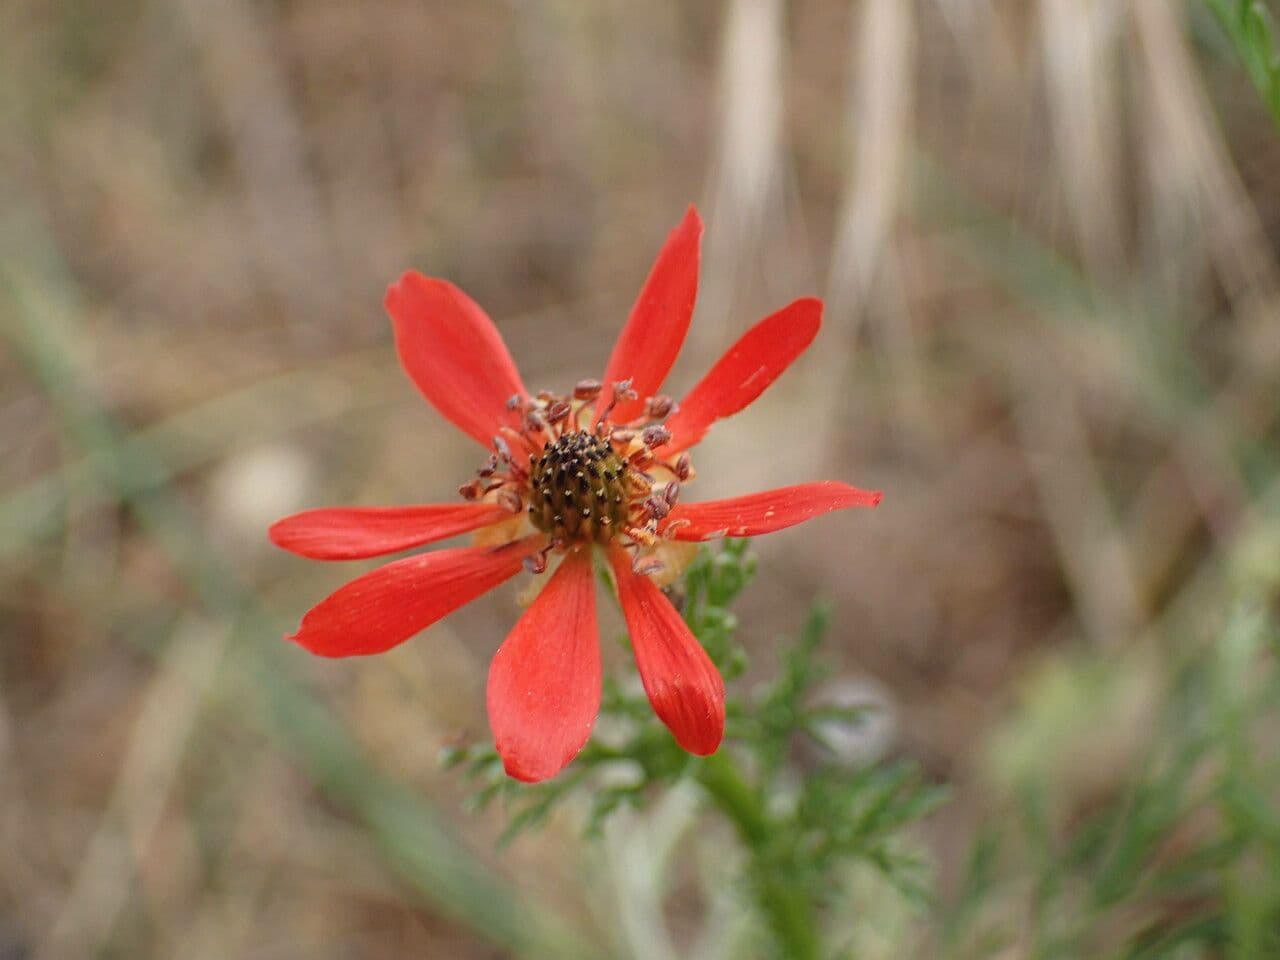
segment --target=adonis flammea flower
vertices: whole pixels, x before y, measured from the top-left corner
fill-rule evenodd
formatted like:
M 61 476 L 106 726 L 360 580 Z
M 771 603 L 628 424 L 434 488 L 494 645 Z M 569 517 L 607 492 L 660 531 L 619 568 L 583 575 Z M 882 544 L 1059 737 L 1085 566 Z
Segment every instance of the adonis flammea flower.
M 696 298 L 702 222 L 692 206 L 663 246 L 600 379 L 579 381 L 568 393 L 528 392 L 498 331 L 483 310 L 455 285 L 410 271 L 389 289 L 385 300 L 404 369 L 431 405 L 491 453 L 461 490 L 462 503 L 310 510 L 278 521 L 269 532 L 275 544 L 309 558 L 331 560 L 375 557 L 476 530 L 475 544 L 408 556 L 375 569 L 342 587 L 309 611 L 291 639 L 315 654 L 336 657 L 384 652 L 520 572 L 557 568 L 495 655 L 489 672 L 487 705 L 495 742 L 509 776 L 530 782 L 550 778 L 571 761 L 589 738 L 601 701 L 601 672 L 591 555 L 601 549 L 612 569 L 642 683 L 654 710 L 685 750 L 704 756 L 718 749 L 724 729 L 724 686 L 717 669 L 657 584 L 671 543 L 766 534 L 841 508 L 877 505 L 882 495 L 836 482 L 811 483 L 712 502 L 685 503 L 682 486 L 695 477 L 690 452 L 715 421 L 744 409 L 803 352 L 818 332 L 823 303 L 813 297 L 798 300 L 752 326 L 680 403 L 658 392 L 685 338 Z

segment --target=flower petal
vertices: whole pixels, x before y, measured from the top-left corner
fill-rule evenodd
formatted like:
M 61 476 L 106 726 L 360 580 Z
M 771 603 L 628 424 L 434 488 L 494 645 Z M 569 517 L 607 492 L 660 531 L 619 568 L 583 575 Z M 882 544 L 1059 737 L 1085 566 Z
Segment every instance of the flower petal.
M 618 423 L 632 420 L 644 411 L 643 401 L 660 388 L 684 341 L 693 312 L 697 293 L 700 243 L 703 226 L 696 208 L 691 205 L 682 221 L 667 238 L 615 345 L 603 378 L 604 387 L 597 408 L 603 412 L 613 397 L 613 382 L 630 379 L 639 399 L 618 402 L 610 416 Z
M 499 547 L 464 547 L 415 555 L 386 564 L 346 584 L 309 611 L 291 639 L 313 653 L 331 657 L 374 654 L 386 651 L 519 572 L 523 558 L 541 547 L 544 537 L 534 536 Z
M 449 504 L 388 507 L 325 508 L 306 511 L 278 520 L 268 531 L 269 539 L 279 547 L 309 558 L 321 560 L 343 560 L 373 557 L 427 544 L 509 518 L 512 514 L 501 505 L 490 503 Z
M 466 294 L 448 281 L 426 277 L 415 271 L 408 271 L 388 289 L 384 303 L 394 325 L 396 344 L 403 367 L 423 395 L 447 419 L 488 448 L 499 427 L 512 422 L 506 404 L 511 395 L 527 395 L 520 376 L 501 335 L 485 312 Z
M 823 306 L 822 301 L 815 298 L 802 298 L 759 321 L 731 347 L 684 399 L 666 424 L 673 437 L 663 448 L 672 453 L 687 449 L 698 443 L 715 421 L 739 412 L 756 399 L 810 344 L 819 330 Z
M 633 571 L 631 557 L 620 547 L 610 549 L 610 558 L 640 677 L 653 709 L 685 750 L 698 755 L 715 753 L 723 736 L 725 714 L 723 681 L 717 669 L 674 607 L 650 579 Z
M 509 776 L 529 783 L 552 778 L 578 754 L 589 738 L 601 703 L 601 664 L 595 606 L 595 592 L 590 548 L 568 555 L 496 653 L 490 667 L 487 692 L 488 713 L 497 748 Z
M 720 538 L 754 536 L 774 532 L 832 511 L 856 506 L 873 507 L 880 504 L 882 492 L 862 490 L 840 482 L 824 481 L 787 487 L 734 498 L 690 504 L 679 504 L 671 510 L 663 529 L 666 535 L 678 540 L 701 541 Z

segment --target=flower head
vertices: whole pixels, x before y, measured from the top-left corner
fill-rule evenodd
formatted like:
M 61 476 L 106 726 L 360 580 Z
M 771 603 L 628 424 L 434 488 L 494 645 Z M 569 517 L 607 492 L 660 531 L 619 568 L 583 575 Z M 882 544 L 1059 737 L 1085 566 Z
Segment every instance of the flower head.
M 486 704 L 496 744 L 509 775 L 530 782 L 555 776 L 588 741 L 600 705 L 601 679 L 591 555 L 601 549 L 612 570 L 643 686 L 657 715 L 687 751 L 703 755 L 716 751 L 724 729 L 724 687 L 716 668 L 654 579 L 671 575 L 669 544 L 770 533 L 840 508 L 877 505 L 882 495 L 836 482 L 811 483 L 712 502 L 686 503 L 682 487 L 696 476 L 690 453 L 715 421 L 745 408 L 808 347 L 820 327 L 821 300 L 802 298 L 762 320 L 744 334 L 680 403 L 659 392 L 684 340 L 695 304 L 702 222 L 692 206 L 664 245 L 599 380 L 581 380 L 568 393 L 529 393 L 497 329 L 479 306 L 453 284 L 409 271 L 389 288 L 385 302 L 404 369 L 431 405 L 490 453 L 460 489 L 463 502 L 402 507 L 354 507 L 307 511 L 276 522 L 269 532 L 275 544 L 306 557 L 329 560 L 377 557 L 475 530 L 475 545 L 405 556 L 353 580 L 311 609 L 291 639 L 315 654 L 334 657 L 385 652 L 524 569 L 536 573 L 556 569 L 497 652 L 490 667 Z

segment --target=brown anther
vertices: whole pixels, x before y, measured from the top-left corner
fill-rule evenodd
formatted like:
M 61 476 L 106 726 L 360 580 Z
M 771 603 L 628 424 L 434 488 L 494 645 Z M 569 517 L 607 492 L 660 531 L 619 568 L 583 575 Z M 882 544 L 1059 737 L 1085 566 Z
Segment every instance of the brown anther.
M 499 435 L 493 436 L 493 445 L 497 453 L 498 458 L 504 462 L 511 462 L 511 454 L 510 447 L 506 439 Z
M 612 443 L 620 447 L 624 447 L 630 444 L 635 437 L 635 431 L 621 428 L 616 428 L 611 433 L 609 438 Z
M 638 395 L 633 388 L 633 379 L 629 379 L 613 382 L 614 398 L 615 401 L 628 401 L 637 399 Z
M 540 432 L 546 429 L 547 422 L 541 414 L 535 410 L 526 410 L 524 421 L 526 430 L 533 432 Z
M 548 423 L 555 424 L 560 422 L 566 418 L 572 410 L 571 406 L 566 400 L 556 400 L 548 409 L 546 413 L 546 419 Z
M 481 484 L 479 480 L 473 480 L 460 486 L 458 492 L 465 500 L 474 500 L 479 498 L 481 491 Z
M 537 575 L 545 572 L 548 565 L 548 559 L 546 551 L 527 555 L 522 562 L 524 567 L 529 573 Z
M 647 516 L 655 520 L 660 520 L 665 518 L 670 512 L 670 505 L 664 497 L 654 495 L 646 499 L 643 504 L 644 510 Z
M 598 380 L 592 379 L 584 379 L 575 384 L 573 392 L 574 399 L 586 401 L 593 400 L 599 395 L 603 388 L 603 384 Z
M 677 405 L 672 397 L 665 395 L 656 395 L 646 400 L 646 414 L 651 419 L 664 419 L 675 411 Z
M 646 447 L 652 449 L 661 446 L 670 441 L 672 435 L 670 430 L 666 427 L 660 424 L 656 424 L 645 428 L 642 434 L 642 440 Z
M 521 512 L 523 508 L 523 502 L 519 494 L 513 489 L 509 487 L 503 487 L 498 493 L 496 497 L 496 502 L 513 514 L 517 514 Z
M 674 471 L 678 479 L 682 482 L 688 481 L 692 473 L 692 464 L 690 455 L 683 452 L 677 460 Z
M 516 411 L 522 409 L 524 405 L 524 399 L 518 394 L 512 394 L 506 402 L 507 411 Z
M 493 475 L 497 471 L 498 461 L 496 455 L 490 455 L 486 462 L 477 472 L 480 477 L 486 478 Z
M 679 483 L 675 482 L 668 483 L 663 492 L 663 498 L 669 506 L 674 506 L 678 500 L 680 492 L 680 488 Z

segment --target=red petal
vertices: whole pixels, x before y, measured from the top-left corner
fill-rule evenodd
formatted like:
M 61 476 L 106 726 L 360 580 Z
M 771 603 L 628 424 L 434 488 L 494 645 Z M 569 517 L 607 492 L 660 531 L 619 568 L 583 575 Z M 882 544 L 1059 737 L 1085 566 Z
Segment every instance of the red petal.
M 639 400 L 618 402 L 611 414 L 613 420 L 623 423 L 643 413 L 643 401 L 660 388 L 682 345 L 693 313 L 697 292 L 700 242 L 703 226 L 696 208 L 691 205 L 682 221 L 667 238 L 616 343 L 603 379 L 604 386 L 597 409 L 602 411 L 613 397 L 613 382 L 630 379 Z
M 678 743 L 691 754 L 706 755 L 715 752 L 723 736 L 725 717 L 723 681 L 717 669 L 674 607 L 650 579 L 633 571 L 631 556 L 616 546 L 609 553 L 640 677 L 654 711 L 673 733 Z
M 820 328 L 823 303 L 815 298 L 802 298 L 759 321 L 731 347 L 680 404 L 679 410 L 665 423 L 673 436 L 664 449 L 674 453 L 691 447 L 701 440 L 712 423 L 742 410 L 757 398 L 811 343 Z
M 304 616 L 298 632 L 289 638 L 315 654 L 332 657 L 373 654 L 390 649 L 514 575 L 521 567 L 523 558 L 541 547 L 544 538 L 537 535 L 499 547 L 465 547 L 415 555 L 386 564 L 348 583 L 313 608 Z
M 824 513 L 855 506 L 874 507 L 882 500 L 882 492 L 862 490 L 839 482 L 825 481 L 787 487 L 740 497 L 694 504 L 679 504 L 671 510 L 663 530 L 676 540 L 699 541 L 730 537 L 754 536 L 774 532 L 806 521 Z
M 306 511 L 281 519 L 269 528 L 269 538 L 279 547 L 309 558 L 323 560 L 341 560 L 373 557 L 423 545 L 478 528 L 510 517 L 511 513 L 500 505 L 489 503 L 462 503 L 457 504 L 381 507 L 326 508 Z
M 590 736 L 601 702 L 601 664 L 597 628 L 591 553 L 589 549 L 568 555 L 496 653 L 490 666 L 487 694 L 488 713 L 497 748 L 507 773 L 520 781 L 537 782 L 553 777 L 577 755 Z
M 467 295 L 451 283 L 408 270 L 397 283 L 389 286 L 384 302 L 394 326 L 397 347 L 403 367 L 423 395 L 443 416 L 488 448 L 499 427 L 511 422 L 506 403 L 513 394 L 526 395 L 517 369 L 499 333 L 485 312 Z

